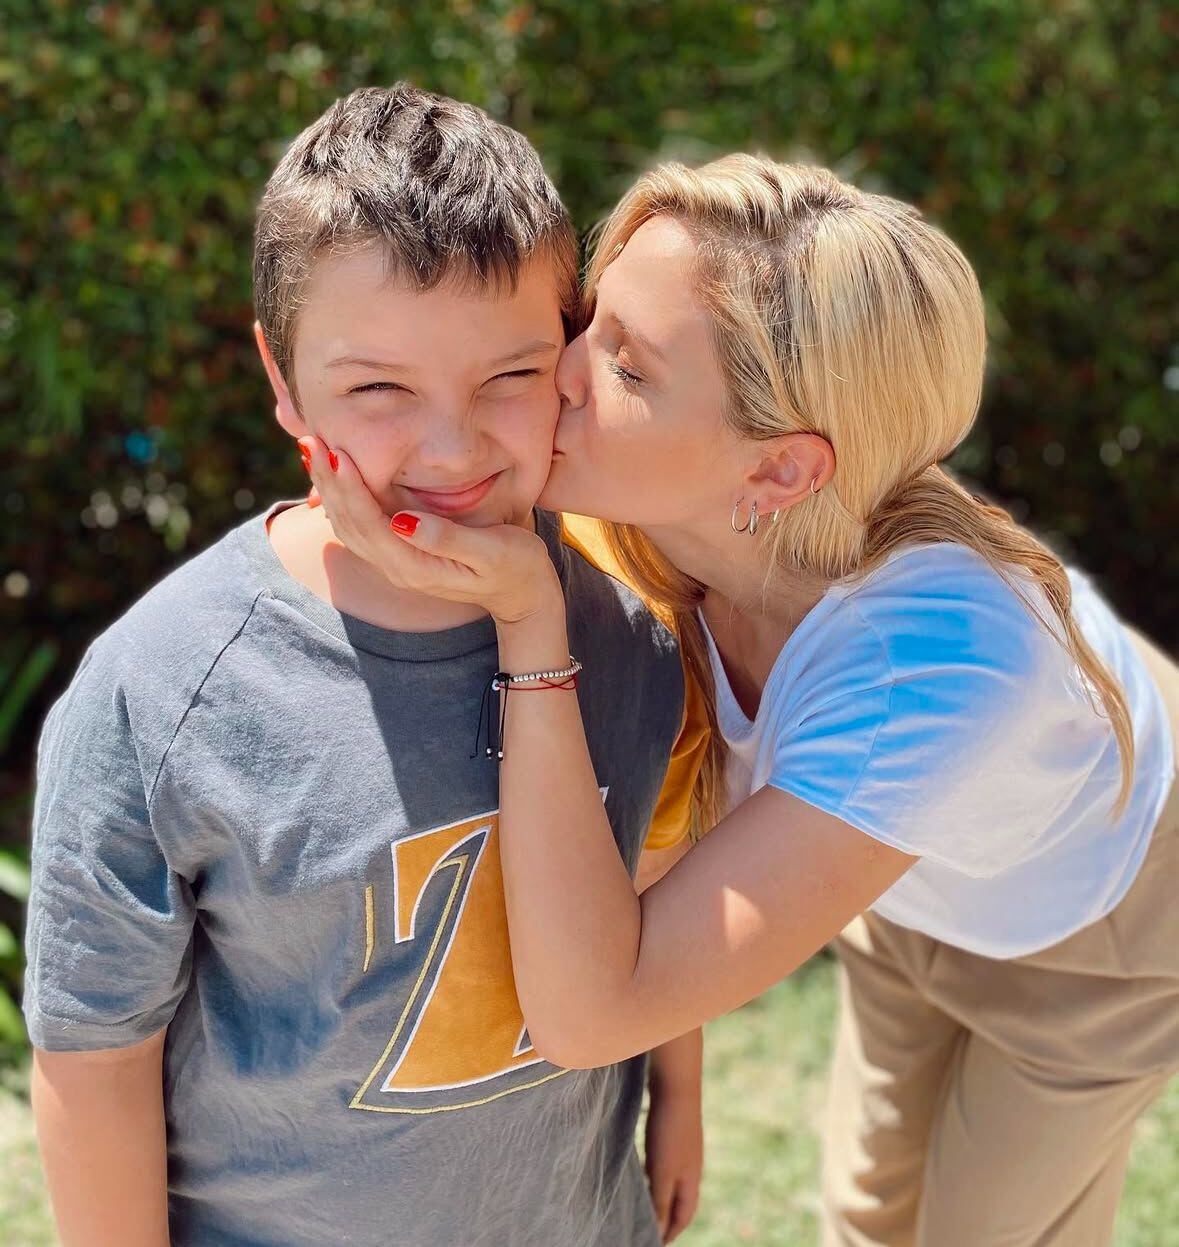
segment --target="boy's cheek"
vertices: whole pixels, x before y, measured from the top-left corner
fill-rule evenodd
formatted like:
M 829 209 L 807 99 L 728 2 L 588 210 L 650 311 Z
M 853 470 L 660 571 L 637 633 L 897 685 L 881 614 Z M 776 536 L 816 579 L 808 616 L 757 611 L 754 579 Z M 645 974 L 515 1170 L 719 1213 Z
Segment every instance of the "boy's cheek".
M 342 416 L 335 414 L 322 420 L 318 434 L 333 450 L 345 452 L 355 462 L 364 478 L 371 483 L 394 481 L 402 474 L 413 448 L 410 426 L 397 420 L 365 418 L 363 413 L 351 412 Z
M 510 439 L 514 455 L 521 464 L 543 463 L 546 471 L 551 458 L 556 428 L 559 415 L 559 403 L 555 400 L 555 391 L 553 396 L 547 395 L 532 396 L 530 400 L 521 402 L 513 413 L 509 423 L 511 427 Z

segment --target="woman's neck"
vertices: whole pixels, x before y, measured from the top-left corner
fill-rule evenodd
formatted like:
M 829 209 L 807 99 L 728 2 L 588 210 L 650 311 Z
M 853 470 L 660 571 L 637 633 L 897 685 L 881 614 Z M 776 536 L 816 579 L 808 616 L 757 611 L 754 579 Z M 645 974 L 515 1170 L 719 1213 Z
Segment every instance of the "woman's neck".
M 827 587 L 824 582 L 772 564 L 769 543 L 746 534 L 706 533 L 696 529 L 658 527 L 643 530 L 644 534 L 674 566 L 706 587 L 701 611 L 713 637 L 736 697 L 747 714 L 755 712 L 763 687 L 783 646 L 810 610 L 822 599 Z

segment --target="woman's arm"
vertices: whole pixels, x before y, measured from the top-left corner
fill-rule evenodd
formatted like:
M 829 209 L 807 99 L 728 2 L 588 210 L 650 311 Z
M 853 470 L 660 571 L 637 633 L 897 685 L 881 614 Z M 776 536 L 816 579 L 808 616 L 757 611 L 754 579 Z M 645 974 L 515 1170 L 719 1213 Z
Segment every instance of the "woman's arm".
M 501 852 L 517 989 L 535 1046 L 542 1055 L 565 1067 L 601 1066 L 649 1049 L 747 1001 L 796 969 L 902 875 L 917 860 L 778 790 L 767 787 L 750 797 L 640 899 L 617 853 L 588 754 L 576 697 L 558 691 L 509 697 L 501 778 Z M 567 663 L 568 647 L 563 606 L 552 600 L 541 610 L 518 622 L 498 624 L 502 669 L 519 672 Z
M 516 984 L 532 1041 L 540 1054 L 565 1067 L 605 1065 L 651 1049 L 748 1000 L 795 969 L 892 884 L 917 860 L 774 788 L 764 788 L 740 806 L 640 899 L 617 851 L 590 762 L 576 696 L 563 690 L 509 694 L 501 782 L 501 852 Z M 401 586 L 452 600 L 479 603 L 498 623 L 502 669 L 517 673 L 565 668 L 569 655 L 562 590 L 541 538 L 513 526 L 473 529 L 421 512 L 396 535 L 347 454 L 339 451 L 337 471 L 327 467 L 326 446 L 305 436 L 313 479 L 341 542 Z M 593 672 L 587 678 L 609 679 L 610 672 Z

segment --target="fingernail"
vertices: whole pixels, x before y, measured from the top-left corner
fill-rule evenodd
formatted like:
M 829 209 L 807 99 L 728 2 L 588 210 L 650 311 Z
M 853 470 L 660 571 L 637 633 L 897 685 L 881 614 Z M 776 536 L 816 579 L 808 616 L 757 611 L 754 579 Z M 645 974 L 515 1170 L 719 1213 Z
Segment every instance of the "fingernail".
M 304 468 L 310 475 L 311 469 L 312 455 L 309 448 L 300 442 L 298 446 Z
M 391 518 L 390 525 L 391 529 L 401 535 L 410 536 L 414 535 L 419 525 L 419 518 L 407 513 L 398 513 Z
M 337 454 L 329 448 L 328 453 L 328 457 L 330 469 L 334 472 L 338 471 L 339 461 Z

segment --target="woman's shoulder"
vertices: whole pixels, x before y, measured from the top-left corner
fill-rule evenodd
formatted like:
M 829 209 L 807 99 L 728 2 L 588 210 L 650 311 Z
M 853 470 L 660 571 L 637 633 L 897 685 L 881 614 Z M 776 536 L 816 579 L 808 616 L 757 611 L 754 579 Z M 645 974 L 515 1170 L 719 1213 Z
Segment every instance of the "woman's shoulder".
M 796 632 L 774 674 L 772 700 L 789 723 L 824 717 L 835 704 L 858 707 L 865 724 L 899 723 L 910 714 L 925 716 L 932 707 L 991 724 L 1018 720 L 1049 695 L 1073 703 L 1075 676 L 1068 650 L 1058 640 L 1056 616 L 1040 586 L 1026 576 L 1000 572 L 971 550 L 946 544 L 908 547 L 861 577 L 836 584 Z
M 835 587 L 836 612 L 873 630 L 890 661 L 905 666 L 915 658 L 914 647 L 933 663 L 946 654 L 1025 671 L 1059 648 L 1059 621 L 1042 586 L 1020 567 L 997 567 L 973 550 L 950 542 L 904 547 L 862 577 Z

